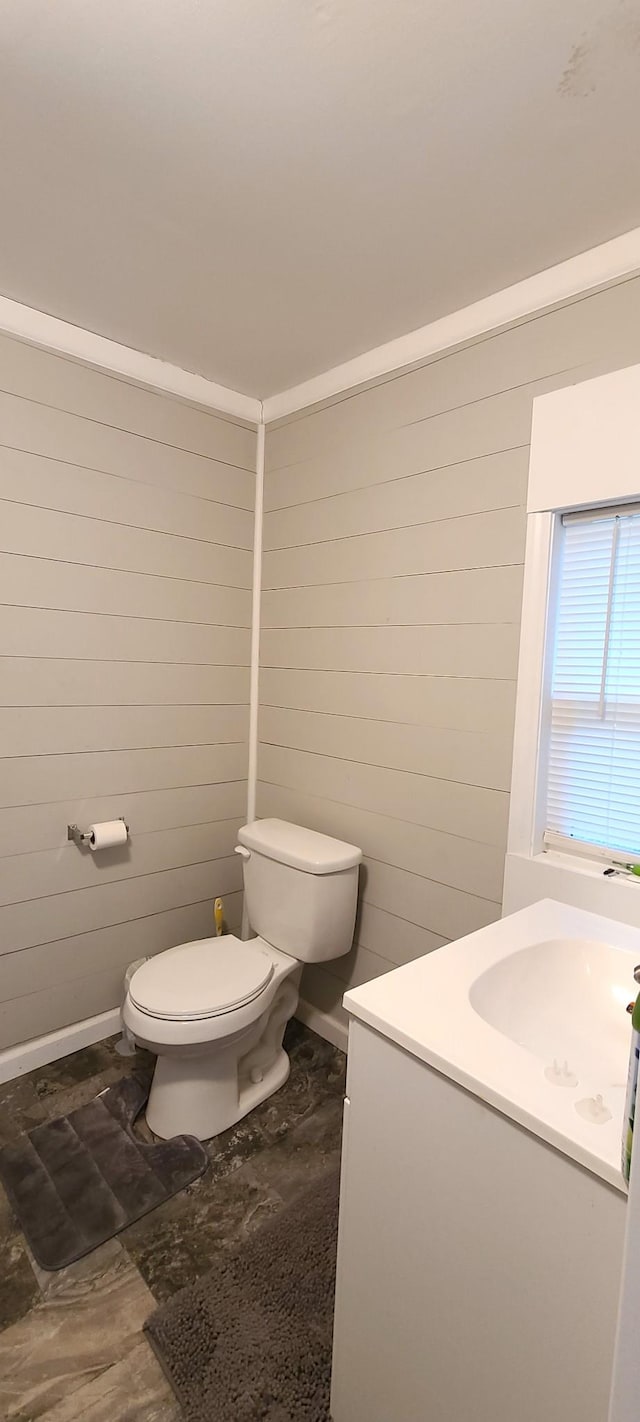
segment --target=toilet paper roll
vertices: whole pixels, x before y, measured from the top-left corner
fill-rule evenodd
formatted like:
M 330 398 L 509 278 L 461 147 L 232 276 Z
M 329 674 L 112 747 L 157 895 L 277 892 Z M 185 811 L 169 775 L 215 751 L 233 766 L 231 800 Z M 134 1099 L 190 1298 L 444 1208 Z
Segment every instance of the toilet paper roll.
M 128 836 L 127 826 L 123 820 L 118 819 L 89 826 L 90 839 L 89 843 L 92 851 L 97 851 L 126 843 Z

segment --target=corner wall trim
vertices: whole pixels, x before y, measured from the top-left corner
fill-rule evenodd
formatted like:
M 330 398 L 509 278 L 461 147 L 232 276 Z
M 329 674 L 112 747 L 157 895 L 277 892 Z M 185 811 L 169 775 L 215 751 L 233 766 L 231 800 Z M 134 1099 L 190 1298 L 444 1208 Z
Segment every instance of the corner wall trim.
M 5 1050 L 0 1052 L 0 1084 L 10 1081 L 39 1067 L 60 1059 L 86 1046 L 91 1045 L 119 1031 L 121 1023 L 120 1009 L 113 1009 Z
M 263 529 L 264 475 L 265 469 L 265 424 L 260 420 L 257 432 L 253 564 L 251 638 L 250 657 L 250 694 L 247 805 L 247 822 L 252 822 L 256 817 L 259 693 L 259 674 Z
M 242 420 L 257 422 L 260 418 L 260 401 L 152 356 L 138 351 L 0 295 L 0 332 L 46 349 L 54 353 L 73 358 L 107 372 L 136 382 Z
M 640 231 L 640 227 L 573 257 L 374 349 L 264 401 L 263 419 L 269 423 L 328 399 L 352 388 L 420 361 L 430 356 L 552 305 L 640 270 Z

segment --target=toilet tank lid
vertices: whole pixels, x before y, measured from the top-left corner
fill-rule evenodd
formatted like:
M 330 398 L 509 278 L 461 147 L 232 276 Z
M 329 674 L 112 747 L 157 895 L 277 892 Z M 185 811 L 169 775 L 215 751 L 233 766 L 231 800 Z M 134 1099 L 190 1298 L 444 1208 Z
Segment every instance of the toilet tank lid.
M 320 875 L 344 870 L 358 864 L 362 858 L 362 851 L 357 847 L 309 829 L 278 819 L 273 818 L 255 821 L 242 827 L 237 834 L 240 844 L 263 855 L 308 873 Z

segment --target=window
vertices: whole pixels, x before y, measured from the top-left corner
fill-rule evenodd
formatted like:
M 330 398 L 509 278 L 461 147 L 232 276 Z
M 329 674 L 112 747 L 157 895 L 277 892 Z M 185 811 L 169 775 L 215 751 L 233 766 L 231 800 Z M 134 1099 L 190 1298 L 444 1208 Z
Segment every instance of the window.
M 640 860 L 640 504 L 570 514 L 563 516 L 550 697 L 545 842 L 550 845 L 608 854 L 613 860 Z

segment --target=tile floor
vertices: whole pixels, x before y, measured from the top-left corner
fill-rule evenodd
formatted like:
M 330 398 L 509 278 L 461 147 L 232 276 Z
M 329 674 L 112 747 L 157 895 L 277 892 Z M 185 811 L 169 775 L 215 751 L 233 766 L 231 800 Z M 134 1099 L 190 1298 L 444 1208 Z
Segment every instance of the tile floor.
M 208 1143 L 211 1167 L 200 1180 L 79 1262 L 52 1274 L 36 1266 L 0 1187 L 0 1419 L 9 1422 L 180 1422 L 180 1409 L 140 1329 L 155 1305 L 210 1267 L 219 1252 L 239 1242 L 339 1156 L 345 1059 L 342 1053 L 296 1022 L 290 1024 L 284 1041 L 291 1058 L 291 1074 L 285 1086 L 236 1127 Z M 113 1038 L 0 1087 L 0 1144 L 41 1121 L 67 1113 L 131 1070 L 133 1063 L 116 1055 Z

